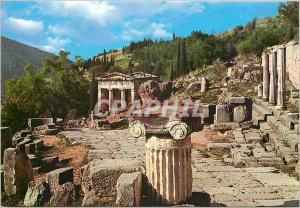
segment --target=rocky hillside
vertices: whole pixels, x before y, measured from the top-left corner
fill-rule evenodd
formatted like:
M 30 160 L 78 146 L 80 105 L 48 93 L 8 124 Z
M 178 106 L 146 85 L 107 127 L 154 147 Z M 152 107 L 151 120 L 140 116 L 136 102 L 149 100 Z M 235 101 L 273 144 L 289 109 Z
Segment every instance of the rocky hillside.
M 15 75 L 20 76 L 24 74 L 23 70 L 24 66 L 30 63 L 33 64 L 35 69 L 37 69 L 42 66 L 42 62 L 43 58 L 51 54 L 49 53 L 41 50 L 18 42 L 7 38 L 2 36 L 1 37 L 1 72 L 2 82 L 7 79 Z

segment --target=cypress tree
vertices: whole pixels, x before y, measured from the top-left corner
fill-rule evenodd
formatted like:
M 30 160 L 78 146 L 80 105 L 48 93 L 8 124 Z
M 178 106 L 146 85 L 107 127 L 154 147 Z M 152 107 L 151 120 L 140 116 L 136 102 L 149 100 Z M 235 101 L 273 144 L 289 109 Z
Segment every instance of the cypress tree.
M 104 63 L 105 65 L 106 61 L 106 50 L 104 49 L 103 57 Z
M 184 40 L 183 39 L 180 49 L 180 75 L 183 75 L 187 73 L 188 72 L 187 68 L 188 68 L 187 56 L 186 53 L 186 44 Z
M 181 49 L 180 51 L 181 45 L 179 40 L 178 43 L 177 55 L 177 59 L 176 70 L 177 68 L 176 73 L 178 75 L 180 75 L 180 55 Z
M 174 73 L 173 68 L 173 64 L 172 62 L 170 76 L 170 80 L 173 81 L 174 79 Z

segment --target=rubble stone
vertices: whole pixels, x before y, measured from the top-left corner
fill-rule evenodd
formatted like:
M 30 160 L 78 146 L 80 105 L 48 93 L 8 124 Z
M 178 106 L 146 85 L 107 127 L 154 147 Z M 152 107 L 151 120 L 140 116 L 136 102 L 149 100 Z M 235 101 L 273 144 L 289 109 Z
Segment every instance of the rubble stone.
M 75 200 L 75 192 L 74 185 L 70 182 L 68 182 L 61 185 L 57 186 L 57 188 L 55 189 L 53 194 L 50 200 L 50 204 L 51 206 L 62 207 L 71 206 L 74 204 Z
M 27 191 L 25 197 L 24 201 L 24 205 L 30 207 L 39 206 L 43 206 L 47 200 L 48 201 L 50 198 L 50 190 L 49 186 L 46 182 L 38 181 L 33 181 L 29 182 Z

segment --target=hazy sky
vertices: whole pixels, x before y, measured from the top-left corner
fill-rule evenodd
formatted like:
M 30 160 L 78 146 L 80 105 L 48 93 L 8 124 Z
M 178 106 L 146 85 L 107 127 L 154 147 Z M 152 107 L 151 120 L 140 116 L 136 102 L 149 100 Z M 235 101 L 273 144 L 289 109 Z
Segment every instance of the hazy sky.
M 2 2 L 2 35 L 29 45 L 51 52 L 56 53 L 61 49 L 69 50 L 73 56 L 78 54 L 85 58 L 88 58 L 101 52 L 105 49 L 112 49 L 119 48 L 133 41 L 140 40 L 145 37 L 171 39 L 173 31 L 179 36 L 185 36 L 190 34 L 192 30 L 200 30 L 207 33 L 217 33 L 239 25 L 244 25 L 255 17 L 259 18 L 277 15 L 278 2 L 252 2 L 248 3 L 202 2 L 127 2 L 87 1 L 54 1 L 50 2 Z

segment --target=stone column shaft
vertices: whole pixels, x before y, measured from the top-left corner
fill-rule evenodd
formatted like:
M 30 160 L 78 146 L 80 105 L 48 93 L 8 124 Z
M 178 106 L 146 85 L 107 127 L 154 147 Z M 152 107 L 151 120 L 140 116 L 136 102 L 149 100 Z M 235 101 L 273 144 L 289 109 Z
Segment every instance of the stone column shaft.
M 276 71 L 277 61 L 276 52 L 274 51 L 272 51 L 271 63 L 272 63 L 270 70 L 270 77 L 269 94 L 269 105 L 275 105 L 276 103 L 275 95 L 276 87 Z
M 121 89 L 121 100 L 125 101 L 125 90 L 123 89 Z
M 102 88 L 100 87 L 98 87 L 98 108 L 100 112 L 101 110 L 101 105 L 102 93 L 101 92 Z
M 131 102 L 133 103 L 135 99 L 135 90 L 133 89 L 131 89 Z
M 263 72 L 263 93 L 262 98 L 264 101 L 268 101 L 269 91 L 269 54 L 263 54 L 262 58 Z
M 125 89 L 121 89 L 121 100 L 126 102 L 125 97 Z M 124 107 L 123 103 L 122 102 L 122 107 Z M 127 103 L 126 104 L 128 107 Z
M 206 78 L 204 77 L 202 77 L 201 82 L 201 91 L 202 93 L 206 92 L 206 87 L 207 83 L 206 82 Z
M 191 157 L 191 137 L 189 136 L 182 140 L 175 140 L 168 138 L 158 138 L 153 136 L 148 139 L 146 146 L 146 175 L 148 179 L 148 197 L 154 202 L 165 204 L 177 204 L 186 200 L 191 197 L 192 192 L 192 180 Z
M 112 104 L 113 98 L 113 90 L 111 89 L 109 89 L 109 100 L 108 98 L 109 102 L 109 111 L 111 111 Z
M 278 78 L 278 88 L 277 93 L 278 91 L 277 98 L 277 104 L 276 108 L 279 109 L 286 109 L 285 94 L 285 78 L 286 74 L 285 59 L 285 49 L 284 47 L 280 47 L 277 54 L 277 60 Z

